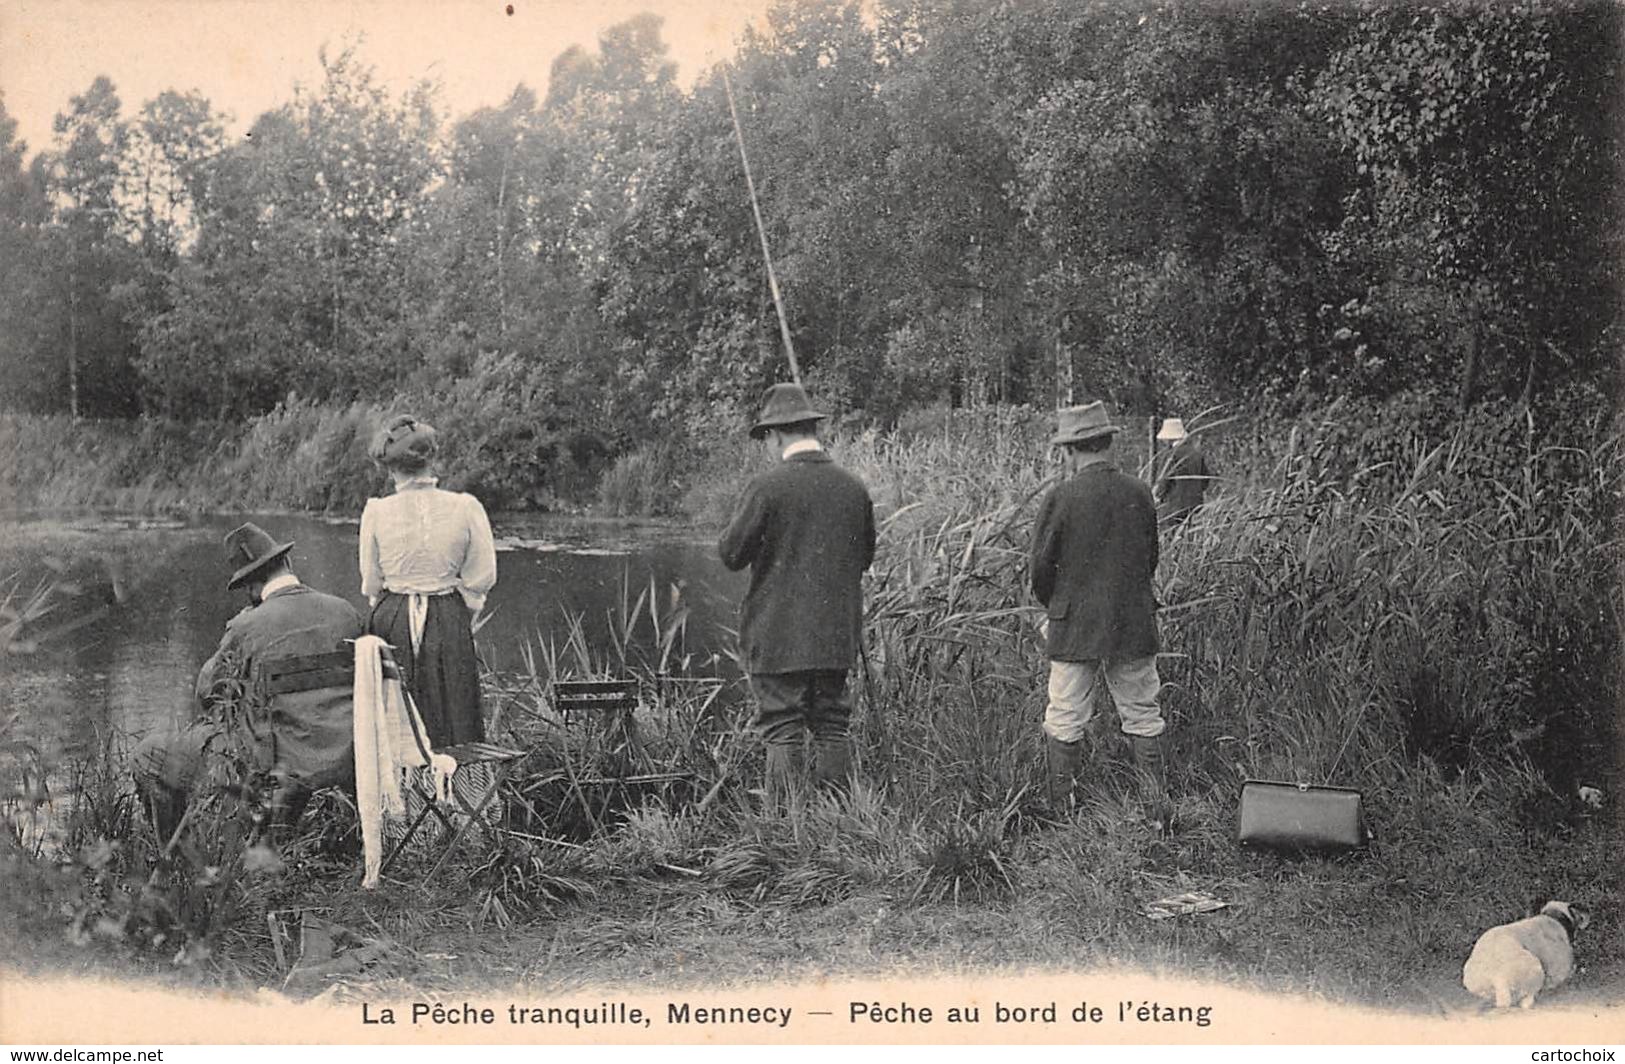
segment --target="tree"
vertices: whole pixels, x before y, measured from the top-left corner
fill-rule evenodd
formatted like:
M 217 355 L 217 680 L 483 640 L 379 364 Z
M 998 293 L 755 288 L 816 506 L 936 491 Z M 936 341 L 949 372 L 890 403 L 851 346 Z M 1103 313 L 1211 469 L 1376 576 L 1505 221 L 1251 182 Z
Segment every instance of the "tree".
M 130 133 L 129 171 L 125 176 L 124 200 L 145 256 L 154 261 L 169 260 L 196 240 L 198 205 L 207 193 L 208 169 L 225 148 L 224 116 L 215 112 L 207 99 L 195 92 L 183 94 L 168 89 L 146 103 Z
M 53 338 L 38 309 L 49 296 L 42 268 L 47 262 L 47 227 L 51 214 L 41 156 L 35 155 L 33 166 L 26 166 L 27 144 L 16 137 L 17 126 L 0 95 L 0 398 L 0 402 L 14 409 L 49 409 L 62 403 L 60 394 L 52 390 L 47 360 Z
M 632 440 L 645 415 L 619 385 L 614 338 L 599 309 L 608 248 L 638 197 L 649 159 L 662 141 L 669 117 L 681 100 L 656 17 L 640 16 L 606 30 L 595 53 L 572 48 L 555 61 L 544 101 L 521 85 L 502 107 L 480 109 L 458 123 L 451 135 L 446 182 L 435 192 L 411 253 L 436 293 L 426 326 L 441 342 L 430 363 L 434 372 L 489 374 L 493 385 L 545 397 L 511 433 L 516 446 L 541 455 L 555 482 L 597 464 L 612 446 Z
M 833 410 L 887 422 L 924 403 L 1058 402 L 1100 396 L 1133 413 L 1182 410 L 1263 392 L 1380 396 L 1449 382 L 1459 402 L 1552 395 L 1572 383 L 1610 387 L 1620 332 L 1619 215 L 1620 102 L 1615 87 L 1625 10 L 1593 0 L 1204 6 L 1076 4 L 1070 0 L 781 0 L 745 38 L 726 68 L 805 380 Z M 227 146 L 220 117 L 196 94 L 161 93 L 127 124 L 106 78 L 69 103 L 51 150 L 29 167 L 0 111 L 0 200 L 7 401 L 26 409 L 129 413 L 132 336 L 147 410 L 182 417 L 250 418 L 297 394 L 333 401 L 452 391 L 472 410 L 487 391 L 536 408 L 502 420 L 500 442 L 552 477 L 576 475 L 652 437 L 701 438 L 735 430 L 765 386 L 787 374 L 721 71 L 680 90 L 657 17 L 643 15 L 557 57 L 543 97 L 525 88 L 443 130 L 428 86 L 388 95 L 353 46 L 323 57 L 323 77 Z
M 1014 195 L 1018 89 L 1009 78 L 1021 68 L 1022 34 L 1028 27 L 1018 9 L 966 0 L 892 0 L 881 7 L 877 40 L 883 73 L 878 93 L 886 107 L 893 145 L 886 163 L 882 225 L 887 256 L 883 267 L 895 278 L 883 358 L 896 409 L 944 397 L 1026 403 L 1035 398 L 1034 353 L 1052 343 L 1058 314 L 1032 285 L 1041 261 Z M 1050 399 L 1048 386 L 1035 390 Z
M 1342 34 L 1341 13 L 1302 8 L 1098 10 L 1055 5 L 1044 13 L 1045 43 L 1027 62 L 1028 105 L 1022 115 L 1017 184 L 1030 227 L 1046 248 L 1045 290 L 1067 303 L 1065 339 L 1084 352 L 1089 391 L 1150 413 L 1219 399 L 1218 386 L 1254 388 L 1289 379 L 1315 343 L 1318 293 L 1325 283 L 1318 235 L 1336 219 L 1341 187 L 1326 138 L 1307 114 L 1305 74 Z
M 1617 267 L 1608 243 L 1620 233 L 1616 204 L 1597 190 L 1610 186 L 1619 148 L 1618 101 L 1597 51 L 1599 43 L 1620 40 L 1621 13 L 1613 6 L 1525 4 L 1491 7 L 1448 2 L 1369 12 L 1316 79 L 1315 106 L 1360 174 L 1328 249 L 1354 282 L 1332 301 L 1345 374 L 1365 390 L 1388 392 L 1442 379 L 1454 381 L 1458 404 L 1465 408 L 1483 394 L 1523 395 L 1573 374 L 1610 370 L 1618 317 Z
M 62 404 L 73 415 L 127 416 L 138 411 L 133 363 L 135 331 L 125 322 L 118 294 L 135 276 L 138 269 L 127 239 L 118 195 L 128 164 L 129 128 L 120 115 L 121 103 L 109 78 L 97 77 L 85 94 L 71 98 L 69 110 L 55 116 L 55 147 L 48 161 L 49 188 L 55 212 L 50 239 L 46 240 L 44 271 L 60 277 L 51 287 L 57 306 L 36 308 L 60 321 Z
M 318 86 L 256 121 L 243 142 L 213 158 L 198 185 L 196 246 L 171 274 L 169 309 L 145 321 L 141 336 L 143 378 L 168 412 L 182 416 L 236 417 L 266 411 L 292 390 L 341 400 L 393 390 L 422 363 L 425 338 L 414 331 L 408 264 L 400 253 L 441 167 L 437 146 L 439 119 L 427 84 L 414 85 L 398 102 L 388 98 L 352 46 L 334 55 L 322 53 L 323 79 Z
M 826 403 L 849 409 L 880 396 L 873 387 L 886 329 L 888 274 L 880 234 L 885 162 L 890 146 L 885 110 L 875 95 L 879 69 L 874 38 L 854 2 L 825 0 L 773 6 L 765 33 L 748 33 L 729 74 L 798 356 L 809 383 Z M 621 380 L 655 421 L 701 437 L 730 429 L 767 384 L 788 376 L 722 77 L 715 70 L 702 78 L 646 168 L 612 247 L 601 306 L 620 337 Z

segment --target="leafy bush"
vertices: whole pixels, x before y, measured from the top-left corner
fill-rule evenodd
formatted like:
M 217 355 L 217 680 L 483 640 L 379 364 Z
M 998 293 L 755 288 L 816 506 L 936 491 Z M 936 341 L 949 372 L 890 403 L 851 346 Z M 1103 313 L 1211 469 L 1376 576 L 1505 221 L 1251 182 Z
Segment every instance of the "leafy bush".
M 468 375 L 457 380 L 443 396 L 427 396 L 417 410 L 443 431 L 442 467 L 453 484 L 478 495 L 491 509 L 545 508 L 558 502 L 590 498 L 592 483 L 604 462 L 603 447 L 589 435 L 569 430 L 570 419 L 544 375 L 517 356 L 481 355 Z

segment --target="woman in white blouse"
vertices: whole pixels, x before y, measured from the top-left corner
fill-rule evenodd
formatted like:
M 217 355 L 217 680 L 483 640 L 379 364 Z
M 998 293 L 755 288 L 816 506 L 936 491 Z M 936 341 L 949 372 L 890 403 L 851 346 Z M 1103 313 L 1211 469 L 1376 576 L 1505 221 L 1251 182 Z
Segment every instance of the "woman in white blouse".
M 472 495 L 441 490 L 430 470 L 438 449 L 434 428 L 406 414 L 390 419 L 374 438 L 369 454 L 393 477 L 394 494 L 368 500 L 361 519 L 359 552 L 362 590 L 373 606 L 366 629 L 392 646 L 433 746 L 437 748 L 485 739 L 472 625 L 497 577 L 495 548 L 488 518 L 480 502 Z

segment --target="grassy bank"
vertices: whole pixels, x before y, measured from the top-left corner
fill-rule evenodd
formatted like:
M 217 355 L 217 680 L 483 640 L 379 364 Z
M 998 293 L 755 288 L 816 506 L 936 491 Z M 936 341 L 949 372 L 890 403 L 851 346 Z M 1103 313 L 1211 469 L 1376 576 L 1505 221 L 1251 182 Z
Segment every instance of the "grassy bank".
M 235 441 L 225 426 L 205 423 L 186 425 L 155 421 L 74 422 L 63 417 L 36 417 L 0 414 L 0 501 L 10 510 L 62 510 L 94 507 L 146 515 L 208 509 L 220 504 L 225 497 L 215 473 L 223 453 L 231 449 Z
M 1624 455 L 1605 411 L 1544 424 L 1507 409 L 1440 426 L 1399 405 L 1365 418 L 1336 407 L 1287 428 L 1232 429 L 1213 450 L 1227 481 L 1209 504 L 1166 540 L 1158 582 L 1178 830 L 1167 837 L 1149 829 L 1108 707 L 1089 743 L 1079 812 L 1054 824 L 1038 799 L 1043 663 L 1024 589 L 1026 541 L 1038 496 L 1050 476 L 1041 418 L 1003 412 L 904 433 L 836 436 L 830 446 L 870 484 L 884 516 L 880 551 L 868 584 L 867 653 L 855 680 L 861 788 L 844 804 L 815 800 L 785 816 L 764 816 L 755 797 L 761 755 L 739 728 L 747 708 L 736 685 L 681 674 L 682 596 L 661 587 L 625 605 L 606 654 L 593 655 L 584 634 L 538 652 L 523 674 L 487 677 L 498 734 L 529 750 L 514 836 L 501 848 L 476 849 L 427 893 L 398 884 L 363 894 L 338 804 L 278 867 L 239 869 L 237 908 L 178 933 L 209 948 L 187 955 L 189 979 L 244 987 L 281 980 L 265 915 L 309 905 L 389 946 L 349 980 L 387 989 L 524 983 L 545 989 L 650 978 L 694 984 L 801 976 L 1122 964 L 1391 1007 L 1459 1005 L 1458 971 L 1476 933 L 1545 894 L 1594 903 L 1597 920 L 1581 941 L 1577 993 L 1624 977 L 1625 929 L 1615 905 L 1621 864 L 1617 705 L 1621 603 L 1614 518 Z M 152 849 L 108 799 L 77 812 L 73 870 L 25 897 L 74 898 L 86 949 L 166 971 L 178 946 L 154 947 L 138 910 L 106 899 L 140 895 Z M 1245 853 L 1233 844 L 1235 795 L 1248 776 L 1360 787 L 1377 837 L 1368 853 L 1334 859 Z M 555 679 L 610 671 L 640 675 L 646 696 L 632 753 L 550 711 Z M 1232 903 L 1217 913 L 1157 922 L 1142 915 L 1147 902 L 1196 888 Z M 171 857 L 164 889 L 185 894 L 198 880 Z M 656 777 L 624 791 L 587 782 L 606 773 Z M 1601 810 L 1578 798 L 1581 784 L 1610 796 Z
M 66 418 L 0 415 L 0 501 L 11 510 L 103 509 L 145 514 L 248 510 L 359 513 L 367 498 L 383 489 L 385 481 L 365 452 L 375 428 L 391 413 L 406 409 L 444 427 L 441 466 L 447 486 L 475 492 L 493 510 L 579 509 L 591 501 L 597 481 L 609 464 L 605 445 L 594 437 L 561 435 L 549 429 L 544 405 L 507 378 L 497 370 L 455 382 L 447 392 L 401 398 L 393 404 L 326 404 L 294 399 L 245 424 L 175 423 L 155 419 L 75 423 Z
M 404 397 L 394 404 L 327 405 L 297 399 L 245 424 L 153 420 L 74 422 L 66 418 L 0 414 L 0 499 L 14 510 L 102 509 L 143 515 L 245 510 L 357 513 L 384 480 L 365 452 L 375 427 L 395 410 L 410 409 L 445 427 L 440 468 L 446 485 L 474 492 L 493 510 L 592 509 L 611 517 L 682 517 L 709 525 L 723 522 L 741 481 L 764 460 L 760 449 L 742 433 L 717 439 L 656 441 L 616 457 L 596 438 L 557 439 L 515 399 L 469 387 L 436 397 Z M 836 445 L 866 456 L 864 472 L 888 479 L 874 482 L 881 504 L 900 507 L 912 488 L 908 473 L 894 465 L 899 448 L 922 448 L 916 461 L 937 461 L 925 449 L 951 447 L 966 431 L 985 432 L 1013 447 L 1009 460 L 1029 462 L 1041 452 L 1048 416 L 1025 407 L 955 415 L 940 410 L 921 412 L 890 433 L 859 430 L 835 433 Z M 1124 443 L 1131 466 L 1144 460 L 1145 443 L 1136 433 Z

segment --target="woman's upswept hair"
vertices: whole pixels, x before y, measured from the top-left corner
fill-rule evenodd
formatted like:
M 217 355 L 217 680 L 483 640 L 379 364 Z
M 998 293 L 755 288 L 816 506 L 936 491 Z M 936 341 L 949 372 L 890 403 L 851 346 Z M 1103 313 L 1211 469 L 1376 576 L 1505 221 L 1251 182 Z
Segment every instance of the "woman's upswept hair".
M 393 471 L 408 473 L 422 472 L 438 452 L 437 431 L 430 425 L 406 413 L 389 418 L 373 437 L 368 452 L 374 461 Z

